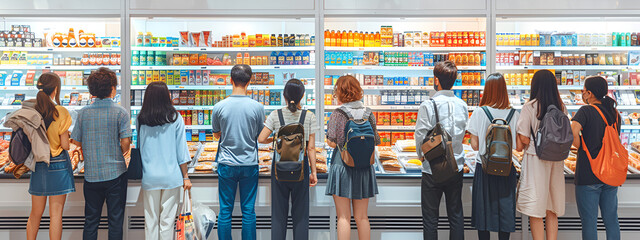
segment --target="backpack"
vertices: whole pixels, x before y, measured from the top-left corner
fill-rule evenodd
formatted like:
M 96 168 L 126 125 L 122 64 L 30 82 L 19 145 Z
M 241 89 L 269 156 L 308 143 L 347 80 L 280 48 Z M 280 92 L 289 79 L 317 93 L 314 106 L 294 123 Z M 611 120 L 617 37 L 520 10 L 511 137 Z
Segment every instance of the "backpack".
M 546 114 L 541 121 L 538 129 L 536 132 L 532 131 L 536 153 L 539 159 L 550 161 L 564 161 L 569 155 L 573 140 L 573 136 L 570 124 L 569 118 L 554 105 L 548 106 Z
M 286 182 L 301 182 L 304 178 L 304 152 L 306 144 L 305 142 L 304 125 L 306 114 L 306 109 L 301 114 L 299 122 L 289 124 L 285 125 L 282 109 L 277 111 L 281 127 L 278 131 L 274 143 L 274 157 L 273 166 L 276 180 Z
M 440 122 L 437 106 L 434 100 L 431 98 L 436 118 L 436 123 L 433 129 L 429 131 L 422 144 L 421 149 L 424 155 L 424 159 L 428 161 L 432 171 L 432 178 L 435 183 L 443 183 L 457 175 L 459 171 L 458 166 L 453 151 L 451 135 L 446 131 Z
M 25 163 L 25 162 L 31 154 L 32 148 L 30 140 L 24 132 L 22 128 L 20 128 L 12 132 L 9 148 L 8 152 L 11 160 L 15 165 L 20 165 Z
M 627 149 L 621 143 L 616 124 L 619 116 L 616 113 L 616 121 L 611 125 L 610 125 L 601 111 L 598 107 L 592 105 L 599 113 L 606 125 L 601 147 L 600 151 L 595 159 L 592 158 L 583 137 L 581 137 L 582 147 L 586 154 L 590 162 L 592 171 L 596 177 L 604 183 L 611 186 L 621 186 L 626 181 L 627 175 L 629 157 Z
M 372 113 L 371 109 L 366 108 L 364 113 L 361 119 L 354 119 L 353 115 L 348 110 L 346 107 L 343 106 L 337 109 L 341 111 L 349 118 L 345 126 L 344 135 L 346 140 L 344 146 L 340 148 L 340 152 L 342 160 L 348 167 L 357 168 L 369 168 L 375 163 L 375 133 L 368 119 Z
M 511 129 L 509 124 L 516 110 L 511 109 L 508 114 L 506 119 L 494 119 L 487 106 L 483 106 L 482 108 L 489 119 L 491 123 L 488 128 L 485 138 L 485 153 L 481 155 L 482 166 L 483 170 L 486 174 L 500 176 L 509 176 L 513 165 L 512 158 L 512 147 L 513 141 Z

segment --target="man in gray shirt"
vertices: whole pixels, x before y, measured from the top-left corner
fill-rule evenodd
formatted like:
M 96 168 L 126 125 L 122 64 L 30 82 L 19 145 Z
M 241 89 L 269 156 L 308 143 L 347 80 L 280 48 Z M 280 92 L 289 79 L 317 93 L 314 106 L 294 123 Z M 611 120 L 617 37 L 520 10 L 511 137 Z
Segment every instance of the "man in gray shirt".
M 252 75 L 251 68 L 247 65 L 235 65 L 231 71 L 231 81 L 233 85 L 232 95 L 215 105 L 212 111 L 212 123 L 214 136 L 219 139 L 219 148 L 217 157 L 218 169 L 220 211 L 218 221 L 218 239 L 231 240 L 232 214 L 237 189 L 240 189 L 240 200 L 242 215 L 242 240 L 256 239 L 256 225 L 255 202 L 258 185 L 258 158 L 257 139 L 264 126 L 265 111 L 262 105 L 247 96 L 247 88 Z
M 437 183 L 433 181 L 431 168 L 427 160 L 423 162 L 423 167 L 421 193 L 421 203 L 422 207 L 424 239 L 438 239 L 437 231 L 439 212 L 439 205 L 444 192 L 446 200 L 447 213 L 450 225 L 450 240 L 464 240 L 464 223 L 461 197 L 462 187 L 464 156 L 462 144 L 468 120 L 468 111 L 466 103 L 454 95 L 452 89 L 457 77 L 457 69 L 454 63 L 450 61 L 446 61 L 437 64 L 434 69 L 435 82 L 434 87 L 437 92 L 432 98 L 436 102 L 437 109 L 434 109 L 432 101 L 428 100 L 422 103 L 419 108 L 415 134 L 416 145 L 421 146 L 429 131 L 435 127 L 436 123 L 435 111 L 438 111 L 440 123 L 451 136 L 454 155 L 458 166 L 459 174 L 443 183 Z M 417 149 L 418 157 L 423 158 L 423 154 L 419 146 Z

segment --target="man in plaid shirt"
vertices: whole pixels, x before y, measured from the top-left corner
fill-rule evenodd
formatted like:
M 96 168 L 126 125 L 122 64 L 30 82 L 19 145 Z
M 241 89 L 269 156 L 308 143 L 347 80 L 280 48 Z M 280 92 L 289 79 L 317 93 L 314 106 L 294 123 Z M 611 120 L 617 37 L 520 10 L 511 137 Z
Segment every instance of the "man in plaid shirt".
M 123 155 L 130 150 L 132 132 L 131 131 L 129 114 L 124 108 L 115 103 L 112 99 L 116 94 L 117 78 L 115 72 L 103 67 L 90 75 L 87 82 L 90 93 L 97 98 L 95 102 L 79 111 L 76 123 L 71 137 L 74 143 L 82 147 L 85 161 L 84 186 L 85 208 L 85 222 L 83 234 L 83 240 L 96 240 L 103 205 L 106 201 L 108 214 L 109 232 L 109 240 L 123 239 L 123 232 L 124 212 L 126 200 L 127 184 L 128 180 L 125 173 L 127 169 Z

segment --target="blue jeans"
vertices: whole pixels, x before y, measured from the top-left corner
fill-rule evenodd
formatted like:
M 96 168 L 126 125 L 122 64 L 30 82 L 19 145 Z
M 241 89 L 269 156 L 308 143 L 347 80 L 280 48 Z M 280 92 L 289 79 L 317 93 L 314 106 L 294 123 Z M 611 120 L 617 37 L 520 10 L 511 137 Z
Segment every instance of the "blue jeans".
M 582 240 L 597 240 L 597 231 L 598 207 L 600 207 L 601 214 L 605 225 L 607 240 L 620 240 L 620 227 L 617 214 L 618 204 L 617 194 L 618 188 L 604 184 L 596 184 L 592 185 L 576 185 L 575 189 L 577 205 L 582 224 Z
M 219 191 L 220 211 L 218 219 L 218 239 L 232 240 L 232 214 L 234 206 L 236 192 L 239 184 L 240 194 L 240 200 L 242 215 L 242 240 L 256 240 L 256 225 L 255 202 L 258 184 L 258 166 L 230 166 L 219 163 L 217 173 L 218 171 Z

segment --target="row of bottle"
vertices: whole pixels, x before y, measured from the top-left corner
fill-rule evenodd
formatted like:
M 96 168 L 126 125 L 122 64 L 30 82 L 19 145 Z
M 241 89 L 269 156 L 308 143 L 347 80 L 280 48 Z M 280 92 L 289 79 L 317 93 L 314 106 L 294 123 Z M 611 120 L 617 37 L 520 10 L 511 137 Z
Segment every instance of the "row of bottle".
M 545 33 L 531 34 L 509 33 L 496 33 L 497 46 L 640 46 L 640 33 L 632 32 L 614 32 L 610 33 Z
M 429 32 L 417 31 L 393 32 L 392 26 L 381 26 L 381 30 L 374 32 L 350 31 L 342 30 L 325 30 L 324 35 L 325 46 L 332 47 L 430 47 L 464 47 L 485 46 L 485 31 L 451 31 L 443 32 L 433 31 Z
M 361 54 L 357 52 L 339 52 L 327 51 L 324 56 L 325 65 L 345 65 L 349 66 L 354 65 L 359 66 L 366 65 L 389 66 L 435 66 L 436 63 L 448 60 L 451 60 L 459 66 L 486 66 L 486 52 L 458 53 L 440 53 L 418 52 L 387 52 L 383 51 L 375 52 L 364 52 Z

